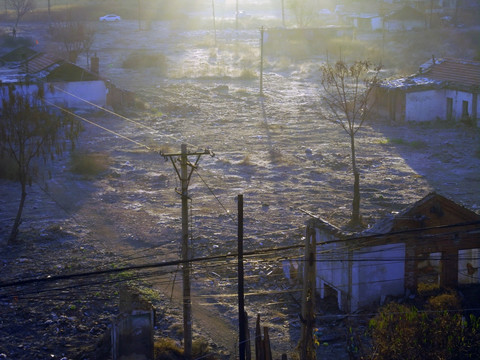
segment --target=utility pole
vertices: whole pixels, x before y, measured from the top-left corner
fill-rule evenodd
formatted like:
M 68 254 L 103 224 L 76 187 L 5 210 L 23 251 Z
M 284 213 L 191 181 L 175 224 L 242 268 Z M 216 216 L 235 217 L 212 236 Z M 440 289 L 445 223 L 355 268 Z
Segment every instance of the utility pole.
M 303 285 L 302 303 L 301 324 L 302 322 L 300 345 L 300 360 L 315 360 L 316 358 L 313 340 L 313 329 L 315 322 L 315 301 L 316 291 L 315 287 L 316 283 L 316 233 L 309 228 L 307 231 L 305 242 L 304 284 Z
M 236 0 L 236 13 L 235 18 L 236 30 L 238 33 L 238 21 L 239 13 L 238 0 Z
M 138 14 L 138 29 L 141 30 L 142 30 L 141 23 L 142 10 L 141 7 L 141 0 L 137 0 Z
M 263 96 L 263 60 L 264 54 L 263 56 L 264 50 L 264 27 L 262 26 L 260 30 L 261 35 L 260 44 L 260 96 Z
M 191 268 L 190 259 L 190 249 L 188 243 L 188 239 L 189 235 L 188 230 L 188 187 L 193 172 L 196 168 L 201 156 L 207 154 L 213 157 L 214 155 L 211 150 L 207 150 L 195 152 L 187 152 L 187 144 L 181 144 L 181 153 L 160 154 L 166 159 L 169 158 L 181 182 L 182 218 L 182 255 L 183 267 L 182 271 L 183 279 L 183 297 L 184 353 L 185 359 L 190 360 L 192 356 L 192 323 L 191 308 L 190 285 L 190 272 Z M 195 163 L 188 162 L 188 156 L 197 156 Z M 180 162 L 180 171 L 177 163 Z
M 246 338 L 246 328 L 245 323 L 246 319 L 245 312 L 244 285 L 244 278 L 243 255 L 243 195 L 238 195 L 238 299 L 239 321 L 239 360 L 246 360 L 246 347 L 247 343 Z
M 214 0 L 212 0 L 212 14 L 213 18 L 214 36 L 214 44 L 216 48 L 217 42 L 216 28 L 215 13 L 215 5 Z

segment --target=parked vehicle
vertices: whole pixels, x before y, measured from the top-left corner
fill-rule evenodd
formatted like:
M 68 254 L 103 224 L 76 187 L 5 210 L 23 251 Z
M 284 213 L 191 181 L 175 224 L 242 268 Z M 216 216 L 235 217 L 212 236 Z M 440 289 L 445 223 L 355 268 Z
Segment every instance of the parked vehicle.
M 98 19 L 102 22 L 106 21 L 109 22 L 116 22 L 121 20 L 121 17 L 119 15 L 113 14 L 108 14 L 106 15 L 101 17 Z

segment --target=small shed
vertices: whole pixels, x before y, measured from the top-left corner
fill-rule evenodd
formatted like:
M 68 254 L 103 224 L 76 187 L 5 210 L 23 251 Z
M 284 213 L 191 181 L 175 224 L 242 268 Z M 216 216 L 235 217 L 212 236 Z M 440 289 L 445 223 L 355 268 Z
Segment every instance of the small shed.
M 480 265 L 479 253 L 480 249 L 480 215 L 436 193 L 431 193 L 399 213 L 381 221 L 372 228 L 362 233 L 349 234 L 319 218 L 313 218 L 307 221 L 306 236 L 314 236 L 317 246 L 317 288 L 322 298 L 329 294 L 336 296 L 339 309 L 350 313 L 362 307 L 381 304 L 387 296 L 402 296 L 416 292 L 419 283 L 437 284 L 442 287 L 455 288 L 461 285 L 480 283 L 479 269 Z

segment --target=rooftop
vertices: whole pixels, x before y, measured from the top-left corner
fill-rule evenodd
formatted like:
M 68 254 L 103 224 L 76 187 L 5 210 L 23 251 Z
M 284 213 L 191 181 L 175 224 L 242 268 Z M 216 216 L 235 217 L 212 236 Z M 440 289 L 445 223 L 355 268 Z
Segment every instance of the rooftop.
M 468 86 L 480 86 L 480 62 L 461 59 L 446 58 L 442 59 L 435 59 L 433 58 L 421 66 L 421 71 L 424 76 L 434 80 L 445 81 Z
M 392 79 L 383 81 L 380 87 L 389 88 L 399 88 L 406 89 L 415 87 L 416 89 L 421 86 L 430 88 L 441 87 L 447 85 L 453 85 L 464 88 L 480 87 L 480 62 L 462 59 L 446 58 L 433 58 L 420 66 L 418 74 L 403 78 Z

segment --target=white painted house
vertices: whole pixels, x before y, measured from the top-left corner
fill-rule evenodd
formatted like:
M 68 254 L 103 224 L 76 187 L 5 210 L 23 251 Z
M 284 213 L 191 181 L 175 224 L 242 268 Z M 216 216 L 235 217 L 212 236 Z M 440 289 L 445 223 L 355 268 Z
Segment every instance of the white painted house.
M 478 122 L 478 111 L 480 103 L 480 99 L 478 95 L 480 91 L 480 62 L 460 59 L 444 58 L 440 59 L 432 58 L 421 66 L 418 73 L 413 76 L 385 81 L 377 89 L 375 99 L 375 106 L 374 111 L 379 118 L 385 119 L 392 123 L 399 122 L 418 122 L 442 120 Z
M 39 87 L 43 87 L 46 100 L 51 102 L 58 106 L 81 110 L 92 110 L 94 105 L 103 107 L 107 105 L 107 96 L 108 92 L 106 82 L 96 74 L 67 61 L 45 53 L 39 53 L 29 48 L 20 47 L 0 57 L 0 87 L 14 86 L 23 93 L 32 93 L 37 92 Z M 4 89 L 0 94 L 9 94 Z
M 339 310 L 353 312 L 361 308 L 381 304 L 388 296 L 401 296 L 416 292 L 419 283 L 437 284 L 442 287 L 454 288 L 464 285 L 480 283 L 480 260 L 478 256 L 480 249 L 480 215 L 436 193 L 431 193 L 398 214 L 379 222 L 372 228 L 362 233 L 352 234 L 346 233 L 319 218 L 312 218 L 307 222 L 306 235 L 309 242 L 312 236 L 316 245 L 316 287 L 322 298 L 328 295 L 336 297 Z

